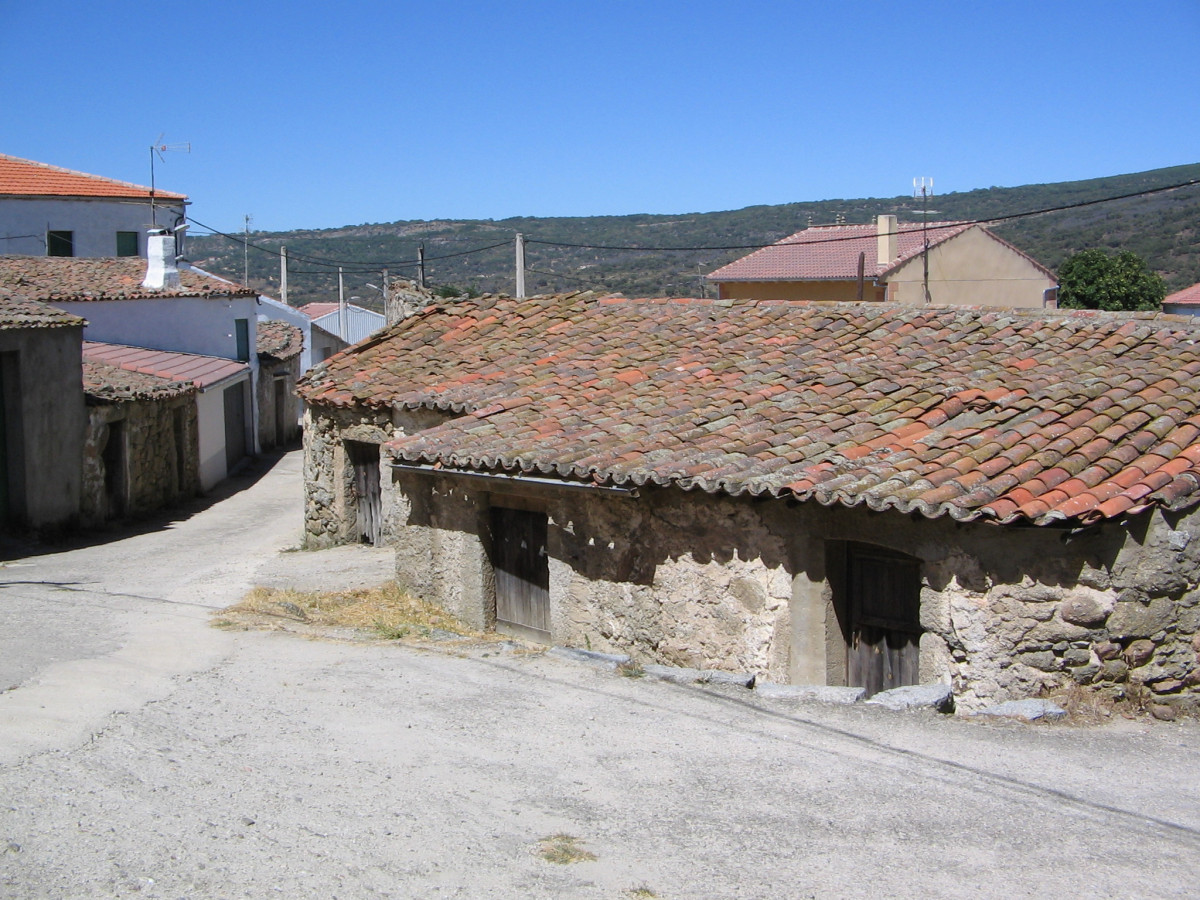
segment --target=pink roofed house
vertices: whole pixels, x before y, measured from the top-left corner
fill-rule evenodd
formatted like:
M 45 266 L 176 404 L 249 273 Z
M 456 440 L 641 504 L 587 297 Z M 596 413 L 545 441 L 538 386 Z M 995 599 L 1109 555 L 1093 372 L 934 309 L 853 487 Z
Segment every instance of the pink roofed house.
M 895 216 L 880 215 L 875 223 L 813 226 L 711 272 L 707 279 L 717 284 L 721 299 L 803 300 L 889 302 L 908 306 L 947 305 L 1053 308 L 1057 306 L 1057 283 L 1055 274 L 983 226 L 972 222 L 899 223 Z

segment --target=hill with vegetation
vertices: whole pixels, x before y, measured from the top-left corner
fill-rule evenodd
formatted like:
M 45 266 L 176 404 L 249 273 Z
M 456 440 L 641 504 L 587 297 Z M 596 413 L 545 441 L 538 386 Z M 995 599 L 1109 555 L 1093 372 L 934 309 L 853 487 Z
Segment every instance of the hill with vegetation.
M 197 266 L 241 282 L 246 265 L 251 286 L 276 297 L 280 287 L 279 250 L 286 246 L 289 257 L 289 301 L 295 304 L 336 299 L 340 264 L 348 297 L 378 309 L 382 269 L 387 266 L 390 276 L 417 279 L 418 248 L 424 247 L 426 283 L 449 292 L 512 292 L 514 288 L 514 235 L 526 235 L 526 286 L 528 294 L 589 288 L 635 296 L 697 296 L 707 289 L 701 276 L 726 263 L 813 224 L 870 222 L 879 214 L 897 213 L 902 224 L 922 221 L 922 200 L 906 197 L 841 199 L 746 207 L 740 210 L 691 214 L 422 221 L 408 221 L 289 232 L 249 232 L 250 249 L 243 248 L 242 235 L 189 237 L 189 256 Z M 1170 292 L 1200 281 L 1200 163 L 1084 181 L 981 189 L 932 197 L 927 201 L 930 219 L 991 221 L 998 234 L 1053 270 L 1075 251 L 1090 248 L 1133 251 L 1164 277 Z M 1188 182 L 1192 184 L 1165 192 L 1159 189 Z

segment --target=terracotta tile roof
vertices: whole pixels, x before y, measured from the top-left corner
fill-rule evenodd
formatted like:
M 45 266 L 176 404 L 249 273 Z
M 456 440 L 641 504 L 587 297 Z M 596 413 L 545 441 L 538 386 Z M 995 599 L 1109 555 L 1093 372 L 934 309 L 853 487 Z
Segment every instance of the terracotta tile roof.
M 83 345 L 83 358 L 87 362 L 104 364 L 170 381 L 188 383 L 202 390 L 249 370 L 248 364 L 228 359 L 187 353 L 155 350 L 119 344 L 85 341 Z
M 0 287 L 0 330 L 81 326 L 85 324 L 84 319 L 43 303 L 12 294 Z
M 83 386 L 86 400 L 94 404 L 165 399 L 182 396 L 196 391 L 194 384 L 175 381 L 102 363 L 85 360 L 83 362 Z
M 253 290 L 211 276 L 192 268 L 180 268 L 181 288 L 162 292 L 141 287 L 146 274 L 147 261 L 138 257 L 113 258 L 0 256 L 0 291 L 40 301 L 89 301 L 122 300 L 173 297 L 253 297 L 258 295 Z
M 712 281 L 820 281 L 856 279 L 860 252 L 865 256 L 865 277 L 878 277 L 915 257 L 924 248 L 924 227 L 919 223 L 901 223 L 896 231 L 898 255 L 887 264 L 879 265 L 876 223 L 865 224 L 818 226 L 808 228 L 767 247 L 760 249 L 713 272 L 707 278 Z M 930 246 L 935 246 L 975 226 L 964 222 L 931 222 L 928 227 Z
M 23 159 L 0 153 L 0 195 L 31 197 L 49 196 L 68 197 L 102 197 L 122 199 L 150 199 L 150 188 Z M 156 189 L 154 197 L 166 201 L 186 201 L 186 195 Z
M 1160 505 L 1176 508 L 1200 502 L 1200 326 L 1186 317 L 1146 314 L 786 302 L 630 300 L 575 294 L 519 300 L 491 297 L 434 306 L 327 360 L 301 381 L 300 394 L 311 404 L 424 407 L 461 413 L 459 417 L 390 445 L 403 461 L 480 470 L 514 470 L 604 483 L 669 485 L 737 495 L 745 492 L 970 519 L 1088 522 Z
M 279 320 L 259 320 L 256 324 L 256 352 L 260 358 L 283 360 L 292 358 L 300 354 L 303 348 L 303 332 L 297 327 Z
M 1200 282 L 1192 286 L 1171 294 L 1164 298 L 1163 305 L 1173 304 L 1182 305 L 1200 305 Z
M 335 302 L 312 302 L 298 308 L 299 311 L 314 319 L 332 312 L 339 311 L 339 304 Z

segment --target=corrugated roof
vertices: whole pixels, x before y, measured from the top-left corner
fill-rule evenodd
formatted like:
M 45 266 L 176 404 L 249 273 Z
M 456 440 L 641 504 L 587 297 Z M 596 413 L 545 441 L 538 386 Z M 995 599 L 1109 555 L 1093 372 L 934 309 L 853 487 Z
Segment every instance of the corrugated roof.
M 175 297 L 256 297 L 257 293 L 251 289 L 216 278 L 189 267 L 180 269 L 181 288 L 172 290 L 152 290 L 142 287 L 147 267 L 147 260 L 137 257 L 113 258 L 0 256 L 0 291 L 34 300 L 49 301 L 89 301 L 122 300 Z
M 32 197 L 50 196 L 149 200 L 151 192 L 149 187 L 102 177 L 7 155 L 0 153 L 0 194 L 13 196 Z M 187 195 L 155 189 L 155 199 L 166 201 L 187 201 Z
M 314 405 L 429 408 L 458 412 L 460 417 L 390 445 L 406 461 L 470 469 L 520 471 L 606 483 L 667 485 L 737 495 L 745 492 L 970 519 L 1087 522 L 1139 511 L 1156 504 L 1177 509 L 1200 500 L 1200 327 L 1185 317 L 1147 314 L 786 302 L 629 300 L 572 294 L 519 300 L 491 297 L 434 306 L 316 367 L 301 383 L 301 396 Z
M 201 389 L 205 389 L 249 370 L 249 366 L 245 363 L 223 358 L 187 353 L 155 350 L 119 344 L 85 341 L 82 346 L 85 361 L 105 364 L 167 380 L 192 384 Z

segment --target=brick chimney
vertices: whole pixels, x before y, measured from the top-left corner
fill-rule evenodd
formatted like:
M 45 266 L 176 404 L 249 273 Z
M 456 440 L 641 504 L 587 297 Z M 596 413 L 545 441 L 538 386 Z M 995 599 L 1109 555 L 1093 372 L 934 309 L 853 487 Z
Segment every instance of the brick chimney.
M 180 276 L 176 261 L 176 244 L 174 236 L 165 229 L 151 229 L 148 234 L 147 247 L 147 273 L 141 286 L 153 290 L 171 290 L 180 288 Z
M 898 223 L 896 215 L 878 215 L 877 220 L 877 246 L 878 266 L 883 267 L 889 266 L 898 255 Z

